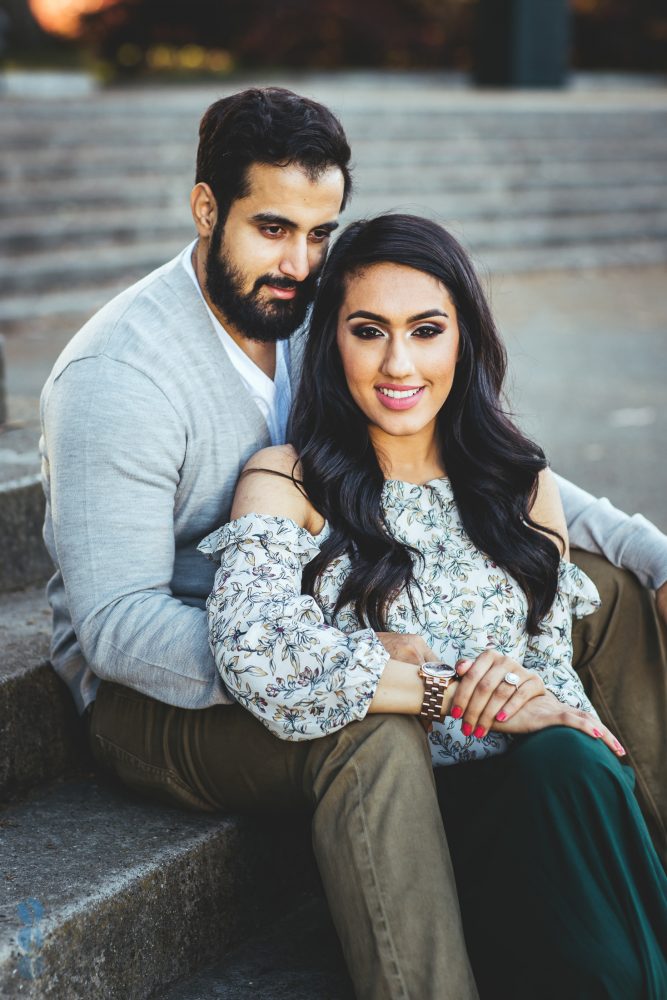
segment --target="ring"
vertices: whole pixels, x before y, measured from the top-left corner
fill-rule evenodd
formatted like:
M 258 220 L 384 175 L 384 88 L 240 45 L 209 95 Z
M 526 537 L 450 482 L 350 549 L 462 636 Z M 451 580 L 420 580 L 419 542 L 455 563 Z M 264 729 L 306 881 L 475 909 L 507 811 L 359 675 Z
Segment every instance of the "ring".
M 512 672 L 507 672 L 504 677 L 504 681 L 510 685 L 518 689 L 521 683 L 521 679 L 516 673 Z

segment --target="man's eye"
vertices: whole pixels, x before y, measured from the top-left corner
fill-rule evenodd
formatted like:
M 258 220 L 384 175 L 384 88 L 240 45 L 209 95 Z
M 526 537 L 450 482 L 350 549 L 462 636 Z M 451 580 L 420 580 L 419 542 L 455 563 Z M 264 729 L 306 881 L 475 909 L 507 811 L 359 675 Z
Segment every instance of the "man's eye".
M 413 336 L 417 336 L 421 339 L 430 339 L 442 333 L 443 331 L 439 326 L 431 325 L 422 325 L 413 331 Z
M 326 241 L 330 236 L 330 232 L 327 230 L 314 230 L 310 235 L 310 237 L 313 242 L 320 243 Z
M 265 235 L 272 238 L 278 237 L 282 235 L 283 231 L 282 227 L 275 225 L 265 225 L 261 227 L 261 232 Z

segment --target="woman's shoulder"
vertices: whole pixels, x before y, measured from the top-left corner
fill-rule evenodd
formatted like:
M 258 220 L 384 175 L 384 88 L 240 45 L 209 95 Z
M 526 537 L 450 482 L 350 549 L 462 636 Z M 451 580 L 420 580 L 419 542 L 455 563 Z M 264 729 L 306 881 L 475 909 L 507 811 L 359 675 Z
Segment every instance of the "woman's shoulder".
M 293 474 L 298 478 L 299 465 L 297 452 L 292 445 L 286 444 L 264 448 L 254 453 L 248 460 L 241 475 L 251 470 L 273 474 L 278 473 L 291 478 Z
M 543 532 L 556 544 L 561 554 L 565 559 L 569 559 L 569 544 L 566 521 L 556 479 L 549 467 L 545 467 L 538 475 L 537 486 L 533 503 L 529 514 L 534 523 L 547 530 Z M 554 536 L 554 531 L 559 538 Z
M 300 482 L 300 471 L 297 453 L 291 445 L 281 445 L 263 449 L 255 453 L 247 462 L 238 481 L 231 516 L 235 519 L 251 513 L 288 518 L 314 535 L 320 534 L 325 520 L 315 509 L 307 497 Z

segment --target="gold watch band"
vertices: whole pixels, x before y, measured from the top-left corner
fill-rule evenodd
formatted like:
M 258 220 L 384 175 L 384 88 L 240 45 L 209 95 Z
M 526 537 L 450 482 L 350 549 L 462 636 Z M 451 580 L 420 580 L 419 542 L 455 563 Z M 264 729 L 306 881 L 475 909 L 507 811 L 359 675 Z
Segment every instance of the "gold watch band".
M 420 716 L 432 720 L 440 720 L 442 717 L 442 709 L 444 697 L 446 690 L 450 683 L 434 678 L 424 677 L 425 686 L 424 695 L 420 712 Z

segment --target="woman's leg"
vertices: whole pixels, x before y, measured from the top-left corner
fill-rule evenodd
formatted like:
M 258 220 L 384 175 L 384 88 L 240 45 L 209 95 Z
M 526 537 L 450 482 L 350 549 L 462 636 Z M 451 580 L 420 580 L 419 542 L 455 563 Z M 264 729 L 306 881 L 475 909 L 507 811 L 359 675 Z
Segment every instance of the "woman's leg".
M 634 776 L 605 746 L 574 730 L 556 727 L 517 740 L 507 755 L 483 762 L 438 769 L 436 780 L 457 880 L 467 942 L 482 999 L 506 996 L 516 1000 L 567 997 L 571 1000 L 663 1000 L 667 995 L 667 881 L 632 792 Z

